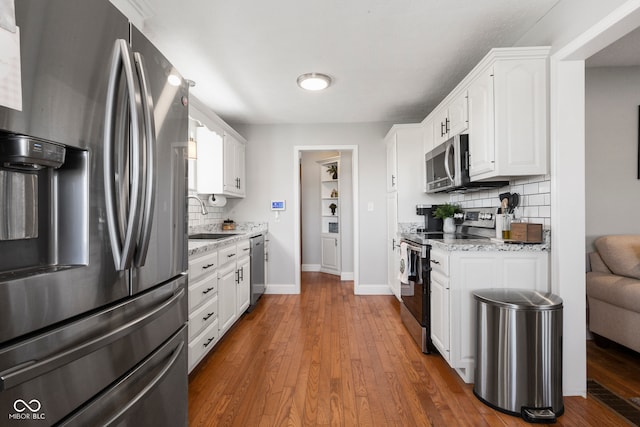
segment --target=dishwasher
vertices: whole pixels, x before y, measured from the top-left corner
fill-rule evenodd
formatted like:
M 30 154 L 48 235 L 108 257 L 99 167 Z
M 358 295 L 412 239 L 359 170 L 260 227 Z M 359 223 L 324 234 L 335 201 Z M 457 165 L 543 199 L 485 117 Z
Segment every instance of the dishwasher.
M 259 299 L 265 292 L 265 273 L 264 264 L 265 260 L 264 235 L 259 235 L 254 237 L 250 238 L 250 295 L 251 293 L 250 305 L 247 311 L 252 311 L 255 307 Z

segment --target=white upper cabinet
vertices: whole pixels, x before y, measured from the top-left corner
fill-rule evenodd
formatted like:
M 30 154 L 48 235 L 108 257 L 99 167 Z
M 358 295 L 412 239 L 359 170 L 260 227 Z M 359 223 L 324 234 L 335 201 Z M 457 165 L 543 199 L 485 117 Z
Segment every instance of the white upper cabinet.
M 190 139 L 195 139 L 196 152 L 189 151 L 189 189 L 194 190 L 201 194 L 211 194 L 239 198 L 245 197 L 246 193 L 245 165 L 246 145 L 246 140 L 218 116 L 201 103 L 197 98 L 193 97 L 190 100 Z M 195 165 L 195 173 L 191 170 Z M 196 160 L 192 159 L 195 154 Z
M 491 173 L 495 167 L 494 119 L 493 72 L 491 68 L 483 71 L 475 81 L 470 84 L 468 91 L 469 115 L 469 134 L 472 136 L 469 141 L 470 149 L 470 168 L 469 172 L 471 177 L 477 176 L 487 173 Z
M 467 130 L 469 121 L 468 116 L 468 102 L 467 91 L 463 91 L 457 95 L 449 105 L 448 110 L 449 125 L 447 130 L 450 137 L 460 134 Z
M 424 121 L 434 120 L 434 147 L 460 133 L 469 133 L 470 175 L 472 181 L 504 179 L 517 176 L 543 175 L 548 173 L 548 119 L 549 103 L 548 99 L 549 47 L 526 47 L 522 48 L 501 48 L 491 50 L 485 57 Z M 425 153 L 429 149 L 425 143 Z
M 434 122 L 434 118 L 430 116 L 423 121 L 423 147 L 424 153 L 431 151 L 435 146 L 434 136 L 435 129 Z M 425 183 L 427 182 L 423 180 Z
M 245 144 L 229 134 L 225 134 L 223 153 L 224 158 L 223 167 L 224 171 L 223 186 L 225 194 L 242 197 L 245 197 Z
M 517 56 L 513 58 L 495 58 L 477 77 L 470 85 L 469 92 L 470 123 L 469 128 L 470 154 L 470 176 L 472 180 L 481 180 L 515 176 L 542 175 L 548 173 L 548 104 L 547 63 L 546 54 L 531 58 Z
M 434 147 L 439 145 L 454 136 L 462 133 L 468 129 L 468 107 L 467 92 L 463 91 L 451 99 L 451 101 L 445 104 L 435 112 L 433 118 L 435 130 L 434 137 Z
M 500 60 L 494 64 L 494 97 L 496 169 L 492 175 L 501 176 L 535 175 L 547 173 L 548 141 L 548 99 L 547 58 L 534 59 Z M 489 178 L 490 176 L 481 175 L 477 178 Z
M 232 197 L 245 197 L 245 143 L 221 128 L 209 128 L 205 126 L 199 126 L 196 131 L 197 156 L 196 167 L 196 189 L 199 194 L 220 194 Z

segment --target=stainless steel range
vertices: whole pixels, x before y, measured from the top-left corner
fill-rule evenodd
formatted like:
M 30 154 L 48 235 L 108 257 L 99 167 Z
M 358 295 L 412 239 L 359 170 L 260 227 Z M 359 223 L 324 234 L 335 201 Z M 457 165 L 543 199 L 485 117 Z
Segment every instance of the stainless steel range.
M 414 339 L 426 354 L 436 351 L 431 341 L 430 312 L 431 258 L 430 260 L 431 242 L 436 241 L 448 242 L 463 241 L 470 244 L 474 241 L 486 242 L 495 235 L 495 216 L 496 208 L 477 208 L 465 209 L 454 217 L 457 226 L 455 234 L 447 234 L 428 228 L 429 221 L 427 215 L 431 215 L 431 210 L 419 205 L 417 213 L 425 215 L 426 228 L 422 231 L 415 233 L 402 233 L 401 238 L 401 255 L 400 270 L 401 292 L 401 319 Z

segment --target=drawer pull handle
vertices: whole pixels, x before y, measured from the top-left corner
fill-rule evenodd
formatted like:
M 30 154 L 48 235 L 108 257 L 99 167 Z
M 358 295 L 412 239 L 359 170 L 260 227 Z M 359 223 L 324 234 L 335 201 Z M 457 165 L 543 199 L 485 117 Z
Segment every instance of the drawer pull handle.
M 207 269 L 211 267 L 215 266 L 215 264 L 208 264 L 204 266 L 203 265 L 202 269 Z
M 230 258 L 236 255 L 235 253 L 231 253 L 233 254 L 228 254 L 227 257 Z
M 430 262 L 438 265 L 440 264 L 440 262 L 432 259 L 431 261 L 430 259 Z
M 250 248 L 244 248 L 243 251 L 250 251 Z
M 209 338 L 207 342 L 202 345 L 205 347 L 206 347 L 215 339 L 213 338 Z
M 208 288 L 204 291 L 201 292 L 204 294 L 206 294 L 215 289 L 213 287 L 209 287 L 211 288 Z
M 208 313 L 204 318 L 203 316 L 203 321 L 207 321 L 210 318 L 216 313 L 212 312 L 210 313 Z

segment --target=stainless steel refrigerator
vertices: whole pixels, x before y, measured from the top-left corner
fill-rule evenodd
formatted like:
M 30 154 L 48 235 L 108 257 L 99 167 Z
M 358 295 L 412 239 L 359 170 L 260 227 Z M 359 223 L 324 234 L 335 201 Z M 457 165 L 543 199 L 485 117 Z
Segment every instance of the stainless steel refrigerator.
M 16 21 L 20 31 L 22 111 L 0 106 L 0 416 L 2 426 L 63 425 L 183 426 L 187 424 L 187 281 L 186 150 L 188 135 L 188 85 L 162 54 L 107 0 L 16 0 Z

